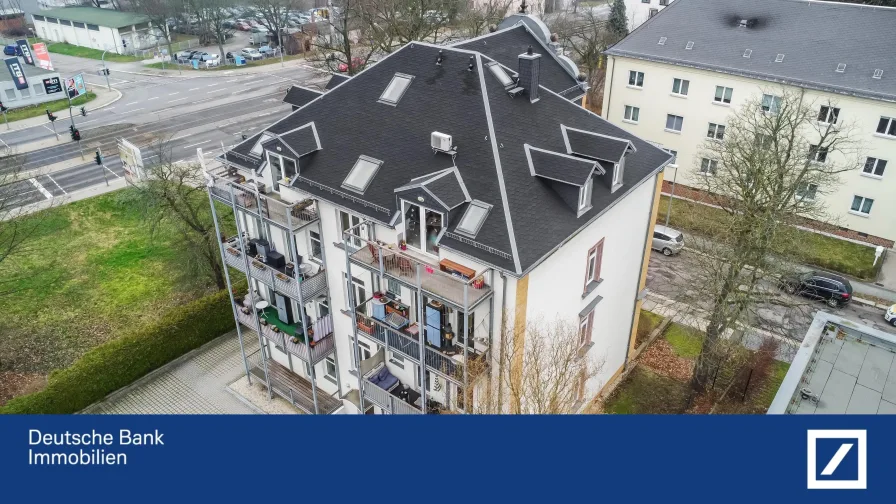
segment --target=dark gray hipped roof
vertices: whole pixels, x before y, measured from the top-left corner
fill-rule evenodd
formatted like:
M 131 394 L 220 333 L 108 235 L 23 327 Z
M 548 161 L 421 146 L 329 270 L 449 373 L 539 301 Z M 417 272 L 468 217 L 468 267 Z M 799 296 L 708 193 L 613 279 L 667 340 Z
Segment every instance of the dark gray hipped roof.
M 328 82 L 325 87 L 326 90 L 330 90 L 350 78 L 349 76 L 340 74 L 333 74 Z
M 457 170 L 453 167 L 415 179 L 408 184 L 395 190 L 396 193 L 403 197 L 408 198 L 412 201 L 416 201 L 418 196 L 423 197 L 425 202 L 430 202 L 434 200 L 437 205 L 446 211 L 451 210 L 462 204 L 470 201 L 469 195 Z
M 531 175 L 578 186 L 583 186 L 592 175 L 597 164 L 596 162 L 560 153 L 542 150 L 525 144 Z
M 288 91 L 283 101 L 296 107 L 301 107 L 305 105 L 322 94 L 320 91 L 315 90 L 299 86 L 292 86 Z
M 797 85 L 805 87 L 896 102 L 896 59 L 893 52 L 892 34 L 896 25 L 896 9 L 855 4 L 796 0 L 677 0 L 610 49 L 607 54 L 669 63 Z M 844 72 L 835 72 L 840 63 L 847 64 Z M 874 79 L 875 70 L 883 70 L 882 78 Z M 663 45 L 657 44 L 661 36 L 667 38 Z M 751 50 L 749 57 L 743 57 L 747 49 Z M 740 27 L 741 20 L 745 20 L 747 27 Z M 780 53 L 784 60 L 775 62 Z M 693 41 L 692 49 L 685 49 Z
M 291 131 L 312 123 L 321 149 L 299 160 L 299 176 L 293 179 L 294 187 L 388 226 L 398 215 L 396 188 L 427 197 L 425 188 L 449 206 L 464 200 L 451 214 L 439 246 L 464 254 L 518 276 L 528 271 L 630 190 L 653 175 L 672 158 L 668 153 L 639 139 L 542 86 L 541 97 L 536 103 L 510 98 L 502 84 L 482 64 L 492 61 L 478 53 L 414 42 L 398 50 L 265 130 L 291 144 Z M 555 152 L 566 152 L 562 125 L 631 140 L 638 150 L 626 157 L 625 188 L 614 193 L 596 183 L 590 210 L 578 218 L 549 182 L 531 175 L 524 144 Z M 383 161 L 363 195 L 342 191 L 341 184 L 361 154 Z M 474 240 L 455 234 L 456 227 L 472 199 L 493 205 Z M 378 103 L 379 97 L 397 72 L 415 76 L 397 106 Z M 452 144 L 457 146 L 457 157 L 431 150 L 430 137 L 434 130 L 452 135 Z M 247 154 L 261 133 L 232 149 Z M 441 48 L 444 54 L 441 66 L 435 64 Z M 467 69 L 473 55 L 474 71 Z M 451 172 L 438 177 L 448 166 Z
M 608 136 L 570 128 L 563 126 L 563 132 L 567 153 L 588 157 L 592 159 L 619 163 L 628 150 L 635 150 L 628 139 Z
M 314 123 L 314 121 L 281 135 L 281 139 L 290 146 L 293 151 L 300 157 L 321 149 L 320 143 Z

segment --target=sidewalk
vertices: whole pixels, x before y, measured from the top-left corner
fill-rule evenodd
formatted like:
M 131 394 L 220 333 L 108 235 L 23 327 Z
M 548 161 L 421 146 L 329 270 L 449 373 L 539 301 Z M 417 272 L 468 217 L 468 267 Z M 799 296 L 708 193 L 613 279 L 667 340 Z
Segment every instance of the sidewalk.
M 165 70 L 147 67 L 148 64 L 161 62 L 159 60 L 146 60 L 142 62 L 126 63 L 120 63 L 113 69 L 112 65 L 109 70 L 127 74 L 173 77 L 213 77 L 217 75 L 223 76 L 242 75 L 249 75 L 279 70 L 284 68 L 297 67 L 323 72 L 309 64 L 306 58 L 301 57 L 284 61 L 282 67 L 279 61 L 265 65 L 242 67 L 231 66 L 221 70 L 195 70 L 190 67 L 183 67 L 180 71 L 177 64 L 172 64 L 169 68 L 167 62 Z
M 87 103 L 84 105 L 89 112 L 95 110 L 105 107 L 119 100 L 122 96 L 121 92 L 113 88 L 110 92 L 105 87 L 91 86 L 88 89 L 97 95 L 96 99 Z M 12 131 L 16 131 L 46 124 L 50 122 L 45 114 L 30 118 L 9 122 Z M 45 147 L 46 145 L 30 148 L 26 144 L 22 146 L 17 146 L 17 152 L 25 152 Z M 64 109 L 55 113 L 59 119 L 57 120 L 61 122 L 64 117 L 69 115 L 67 110 Z M 63 126 L 57 127 L 60 134 L 67 133 L 67 127 Z M 80 107 L 72 107 L 72 113 L 76 115 L 80 115 Z M 2 129 L 0 133 L 11 131 Z M 53 145 L 57 141 L 53 138 Z M 65 95 L 60 95 L 62 99 Z M 27 150 L 22 150 L 24 146 Z

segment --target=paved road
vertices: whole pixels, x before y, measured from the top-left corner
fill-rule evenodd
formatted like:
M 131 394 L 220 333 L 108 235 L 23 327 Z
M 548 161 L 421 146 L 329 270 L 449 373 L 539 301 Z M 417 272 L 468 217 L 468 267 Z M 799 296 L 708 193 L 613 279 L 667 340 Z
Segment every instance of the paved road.
M 848 319 L 891 333 L 896 334 L 896 328 L 887 323 L 883 318 L 883 311 L 854 302 L 842 308 L 832 309 L 821 303 L 794 296 L 789 296 L 769 286 L 774 295 L 784 296 L 788 301 L 786 305 L 776 304 L 767 304 L 760 307 L 750 325 L 768 330 L 796 340 L 802 340 L 815 313 L 819 310 L 830 311 Z M 705 301 L 705 296 L 697 290 L 699 286 L 695 280 L 695 271 L 699 271 L 695 259 L 697 257 L 693 251 L 685 249 L 678 256 L 666 257 L 655 251 L 650 257 L 647 280 L 647 287 L 652 291 L 680 302 L 706 309 L 708 305 Z

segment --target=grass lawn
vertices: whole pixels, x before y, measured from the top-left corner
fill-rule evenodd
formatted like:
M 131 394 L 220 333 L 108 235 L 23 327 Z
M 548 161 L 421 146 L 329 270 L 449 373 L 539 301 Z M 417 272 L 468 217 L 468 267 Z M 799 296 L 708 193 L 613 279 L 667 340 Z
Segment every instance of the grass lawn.
M 179 67 L 185 70 L 196 71 L 211 71 L 234 70 L 239 70 L 244 68 L 269 65 L 280 63 L 280 57 L 273 57 L 262 60 L 249 62 L 242 66 L 228 65 L 221 65 L 216 67 L 195 69 L 189 65 L 181 65 L 166 63 L 164 69 L 171 69 L 175 70 Z M 284 56 L 283 62 L 304 58 L 302 54 Z M 163 69 L 161 62 L 144 65 L 149 68 Z
M 60 42 L 47 45 L 48 52 L 98 60 L 102 59 L 103 51 L 95 49 Z M 143 59 L 127 55 L 122 55 L 112 52 L 106 52 L 105 61 L 122 62 L 130 62 L 141 61 Z
M 43 103 L 15 109 L 10 109 L 7 113 L 7 121 L 13 121 L 40 116 L 45 116 L 48 108 L 52 112 L 56 112 L 68 109 L 69 103 L 67 98 Z M 75 99 L 71 102 L 73 106 L 78 107 L 96 99 L 96 94 L 92 92 L 88 93 Z M 59 117 L 60 120 L 64 118 Z
M 177 252 L 177 237 L 173 230 L 161 228 L 153 238 L 140 214 L 128 200 L 129 189 L 49 209 L 29 218 L 41 220 L 36 235 L 20 253 L 0 263 L 0 282 L 7 281 L 19 290 L 3 299 L 3 316 L 0 320 L 0 359 L 3 371 L 43 374 L 67 366 L 91 348 L 163 316 L 168 309 L 191 300 L 209 291 L 209 285 L 191 280 L 187 274 L 190 267 L 185 257 Z
M 659 315 L 653 313 L 642 309 L 640 313 L 637 330 L 635 348 L 639 347 L 646 339 L 653 330 L 662 322 L 663 318 Z
M 703 338 L 700 332 L 688 327 L 675 323 L 671 323 L 665 330 L 664 337 L 668 342 L 677 356 L 690 359 L 696 359 L 699 355 L 702 348 L 702 342 Z
M 793 242 L 802 244 L 801 248 L 792 251 L 792 256 L 786 259 L 842 273 L 866 280 L 875 278 L 875 269 L 872 265 L 874 258 L 874 248 L 810 232 L 792 229 L 795 235 Z M 711 238 L 718 229 L 727 227 L 723 224 L 724 214 L 722 210 L 684 200 L 676 199 L 673 204 L 670 222 L 671 227 Z M 657 223 L 664 223 L 669 199 L 662 195 L 657 218 Z
M 638 366 L 613 392 L 604 404 L 605 412 L 613 414 L 674 414 L 683 413 L 686 407 L 688 392 L 688 384 L 658 374 L 643 366 Z

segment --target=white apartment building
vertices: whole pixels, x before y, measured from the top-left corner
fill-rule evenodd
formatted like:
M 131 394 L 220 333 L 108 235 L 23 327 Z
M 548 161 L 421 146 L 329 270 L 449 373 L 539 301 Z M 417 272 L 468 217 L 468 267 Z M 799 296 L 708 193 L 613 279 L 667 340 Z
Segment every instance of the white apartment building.
M 210 198 L 230 206 L 237 216 L 238 235 L 224 237 L 222 255 L 230 276 L 246 274 L 251 290 L 234 294 L 234 314 L 241 339 L 259 339 L 261 350 L 245 357 L 248 374 L 308 414 L 473 412 L 496 362 L 501 334 L 542 318 L 578 323 L 579 356 L 602 363 L 600 373 L 575 385 L 582 406 L 623 370 L 633 339 L 643 289 L 656 200 L 668 153 L 610 124 L 563 95 L 574 75 L 530 32 L 501 31 L 471 42 L 501 54 L 517 53 L 509 65 L 478 51 L 412 42 L 350 79 L 341 79 L 324 93 L 304 88 L 293 88 L 287 98 L 298 109 L 218 158 L 227 165 L 223 171 L 208 174 Z M 529 33 L 531 38 L 519 46 L 519 33 Z
M 626 14 L 629 30 L 633 30 L 658 13 L 674 1 L 672 0 L 624 0 L 626 8 Z
M 673 176 L 684 186 L 683 196 L 709 170 L 697 151 L 708 135 L 722 136 L 728 115 L 743 104 L 766 95 L 770 103 L 783 88 L 804 92 L 806 102 L 817 108 L 818 121 L 848 125 L 853 131 L 851 139 L 861 146 L 864 163 L 841 175 L 838 187 L 807 187 L 807 196 L 822 198 L 828 213 L 837 218 L 836 228 L 822 227 L 827 232 L 892 248 L 896 233 L 896 174 L 890 164 L 896 161 L 896 62 L 891 47 L 880 43 L 880 33 L 890 32 L 896 24 L 896 9 L 852 4 L 796 0 L 679 0 L 647 22 L 609 50 L 603 114 L 612 123 L 677 153 L 677 174 L 667 172 L 665 193 Z

